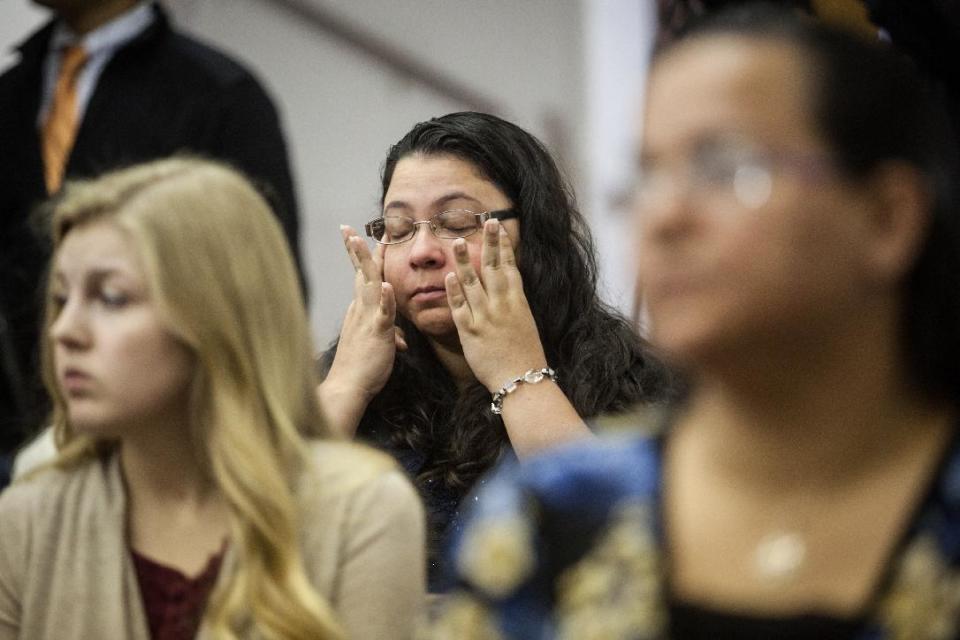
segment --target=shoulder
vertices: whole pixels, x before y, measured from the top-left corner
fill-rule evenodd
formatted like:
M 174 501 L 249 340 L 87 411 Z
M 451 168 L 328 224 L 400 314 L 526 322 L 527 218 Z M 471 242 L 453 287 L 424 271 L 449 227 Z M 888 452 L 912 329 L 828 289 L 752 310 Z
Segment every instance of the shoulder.
M 13 484 L 0 495 L 0 514 L 5 516 L 11 514 L 24 515 L 45 505 L 59 501 L 63 495 L 69 491 L 70 487 L 82 481 L 82 477 L 88 472 L 89 465 L 85 464 L 76 470 L 64 470 L 54 467 L 50 467 L 29 473 L 21 479 L 15 480 Z
M 656 512 L 660 483 L 660 447 L 658 439 L 640 434 L 610 436 L 565 446 L 520 463 L 510 463 L 497 471 L 476 498 L 466 524 L 451 546 L 452 581 L 463 594 L 476 593 L 489 602 L 508 602 L 543 613 L 547 611 L 545 585 L 556 585 L 558 579 L 602 547 L 611 535 L 625 531 L 646 541 L 656 535 Z M 535 627 L 544 621 L 532 615 L 527 622 Z M 532 637 L 537 634 L 530 628 L 515 637 Z
M 354 483 L 372 479 L 396 468 L 394 461 L 388 455 L 356 442 L 344 440 L 328 439 L 330 440 L 314 440 L 309 443 L 309 459 L 311 471 L 320 474 L 322 478 L 329 481 Z
M 224 52 L 193 37 L 171 29 L 150 48 L 163 64 L 181 76 L 191 76 L 206 83 L 208 89 L 223 90 L 242 88 L 260 93 L 265 93 L 258 80 L 247 66 Z
M 58 495 L 62 493 L 62 488 L 68 483 L 68 479 L 62 471 L 52 469 L 40 472 L 38 476 L 27 479 L 17 481 L 0 494 L 0 540 L 5 540 L 15 526 L 29 526 L 29 522 L 37 512 L 45 511 L 45 505 L 56 501 Z
M 940 531 L 938 537 L 944 546 L 944 551 L 956 562 L 960 563 L 960 432 L 955 431 L 950 446 L 945 455 L 937 472 L 933 489 L 928 498 L 926 507 L 928 511 L 932 510 L 938 514 L 936 517 L 928 518 L 925 523 Z
M 503 478 L 495 478 L 496 484 L 503 482 L 514 484 L 547 505 L 557 508 L 576 508 L 582 503 L 596 504 L 614 501 L 626 496 L 652 496 L 658 491 L 661 469 L 660 440 L 653 435 L 634 433 L 615 433 L 603 435 L 599 438 L 558 447 L 503 471 Z
M 50 21 L 19 44 L 9 52 L 12 62 L 0 68 L 0 89 L 7 89 L 10 84 L 20 82 L 26 76 L 39 78 L 41 64 L 47 50 L 49 40 L 53 30 L 53 22 Z
M 485 481 L 482 489 L 473 498 L 461 538 L 455 540 L 454 547 L 470 546 L 471 532 L 502 528 L 501 523 L 508 523 L 510 529 L 519 529 L 551 546 L 587 545 L 625 505 L 653 505 L 659 500 L 661 477 L 660 445 L 655 438 L 636 435 L 618 435 L 563 446 L 520 463 L 514 460 L 503 464 Z
M 563 531 L 584 534 L 601 528 L 616 509 L 626 502 L 652 503 L 658 500 L 661 476 L 661 459 L 659 439 L 650 436 L 637 434 L 619 434 L 587 440 L 558 447 L 522 462 L 511 460 L 503 463 L 485 482 L 473 501 L 467 527 L 485 521 L 523 519 L 530 530 L 541 530 L 552 536 Z
M 388 456 L 358 444 L 342 441 L 322 441 L 311 444 L 311 467 L 302 474 L 297 494 L 303 523 L 305 561 L 313 568 L 315 581 L 320 584 L 331 583 L 334 578 L 330 572 L 360 556 L 399 553 L 408 557 L 416 557 L 423 544 L 423 510 L 419 497 L 405 475 Z
M 57 458 L 57 448 L 55 442 L 54 431 L 52 427 L 47 427 L 37 436 L 26 444 L 16 455 L 13 466 L 13 478 L 16 479 L 28 476 L 31 472 L 42 468 Z
M 390 456 L 359 443 L 336 440 L 323 440 L 310 443 L 310 466 L 301 481 L 300 494 L 304 500 L 327 504 L 340 503 L 346 506 L 368 506 L 371 501 L 387 508 L 397 504 L 406 505 L 418 504 L 419 500 L 409 480 Z
M 25 558 L 31 539 L 37 535 L 37 531 L 51 530 L 50 521 L 55 518 L 56 505 L 66 479 L 62 477 L 60 472 L 50 471 L 35 479 L 17 481 L 0 494 L 0 574 L 10 572 L 10 567 L 18 565 Z
M 34 517 L 76 497 L 80 494 L 87 494 L 84 498 L 91 498 L 90 492 L 101 494 L 110 488 L 116 488 L 110 473 L 114 463 L 112 456 L 104 459 L 93 459 L 82 462 L 68 469 L 62 469 L 52 465 L 27 472 L 0 494 L 0 523 L 5 522 L 8 516 L 27 517 Z
M 221 51 L 194 38 L 175 32 L 170 37 L 170 50 L 172 54 L 196 64 L 198 68 L 206 73 L 213 79 L 225 84 L 235 82 L 240 79 L 251 76 L 249 70 L 238 61 Z
M 99 503 L 110 496 L 111 481 L 108 461 L 91 460 L 69 470 L 63 470 L 53 467 L 36 471 L 16 481 L 0 495 L 0 547 L 8 548 L 12 545 L 27 544 L 28 539 L 40 536 L 56 536 L 63 530 L 65 522 L 74 523 L 90 503 Z

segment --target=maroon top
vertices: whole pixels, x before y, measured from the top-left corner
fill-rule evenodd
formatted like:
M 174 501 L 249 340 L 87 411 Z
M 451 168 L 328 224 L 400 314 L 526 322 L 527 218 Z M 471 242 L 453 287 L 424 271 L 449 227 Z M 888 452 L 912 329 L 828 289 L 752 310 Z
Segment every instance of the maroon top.
M 203 571 L 196 578 L 189 578 L 177 570 L 160 564 L 131 549 L 145 611 L 152 640 L 194 640 L 200 625 L 208 597 L 216 581 L 224 550 L 212 555 Z

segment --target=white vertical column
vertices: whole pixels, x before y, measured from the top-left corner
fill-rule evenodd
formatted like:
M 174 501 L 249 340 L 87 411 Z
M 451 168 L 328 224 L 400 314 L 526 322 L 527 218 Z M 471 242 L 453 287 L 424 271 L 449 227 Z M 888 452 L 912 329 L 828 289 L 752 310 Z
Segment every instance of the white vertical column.
M 634 166 L 634 152 L 648 58 L 655 37 L 656 17 L 655 0 L 584 0 L 585 25 L 586 87 L 585 177 L 581 203 L 594 232 L 598 250 L 601 278 L 601 296 L 628 316 L 632 311 L 635 279 L 634 228 L 628 197 Z

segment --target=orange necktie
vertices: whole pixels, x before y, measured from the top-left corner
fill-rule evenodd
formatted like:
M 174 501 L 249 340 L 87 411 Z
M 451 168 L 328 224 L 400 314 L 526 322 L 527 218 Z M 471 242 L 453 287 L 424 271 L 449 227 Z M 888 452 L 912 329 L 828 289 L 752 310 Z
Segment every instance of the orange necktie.
M 78 124 L 77 93 L 77 79 L 88 57 L 82 46 L 76 45 L 64 48 L 59 72 L 49 112 L 42 131 L 42 139 L 46 186 L 50 195 L 61 187 L 66 162 L 75 139 Z

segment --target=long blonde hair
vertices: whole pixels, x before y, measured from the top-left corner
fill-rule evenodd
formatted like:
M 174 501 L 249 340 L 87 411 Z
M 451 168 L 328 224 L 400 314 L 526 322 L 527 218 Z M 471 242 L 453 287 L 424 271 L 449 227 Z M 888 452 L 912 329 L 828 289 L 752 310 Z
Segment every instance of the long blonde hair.
M 73 228 L 107 218 L 127 233 L 142 260 L 151 296 L 168 329 L 194 353 L 196 365 L 191 391 L 191 431 L 199 460 L 229 506 L 236 568 L 212 594 L 203 622 L 214 637 L 237 638 L 252 633 L 271 639 L 342 638 L 342 633 L 329 604 L 308 584 L 299 544 L 298 506 L 293 492 L 301 473 L 307 469 L 307 438 L 324 435 L 326 430 L 316 402 L 313 351 L 304 305 L 291 255 L 281 230 L 265 202 L 242 176 L 224 165 L 199 159 L 173 158 L 114 171 L 95 180 L 68 185 L 61 200 L 53 206 L 51 224 L 55 250 Z M 73 431 L 67 418 L 65 403 L 55 381 L 50 338 L 43 340 L 44 379 L 53 400 L 53 427 L 60 454 L 55 464 L 67 469 L 111 449 L 114 445 Z M 48 307 L 44 335 L 48 337 L 53 311 Z

